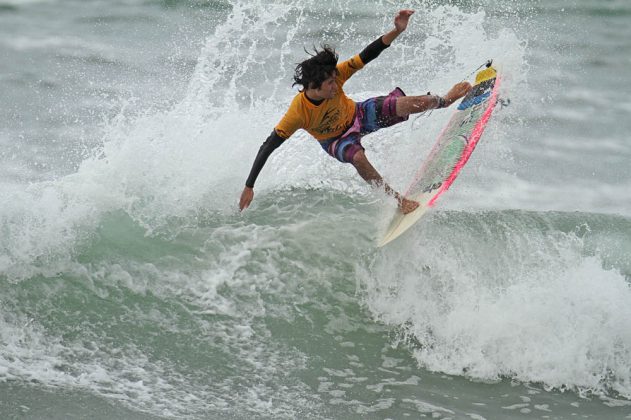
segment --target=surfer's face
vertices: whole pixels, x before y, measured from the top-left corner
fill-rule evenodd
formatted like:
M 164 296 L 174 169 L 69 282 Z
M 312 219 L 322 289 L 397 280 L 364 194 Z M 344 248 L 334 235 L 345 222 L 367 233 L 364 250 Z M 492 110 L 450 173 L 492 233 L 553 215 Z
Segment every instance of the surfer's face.
M 324 99 L 332 99 L 337 92 L 337 85 L 335 81 L 335 76 L 333 75 L 325 80 L 322 84 L 320 88 L 316 89 L 317 95 Z

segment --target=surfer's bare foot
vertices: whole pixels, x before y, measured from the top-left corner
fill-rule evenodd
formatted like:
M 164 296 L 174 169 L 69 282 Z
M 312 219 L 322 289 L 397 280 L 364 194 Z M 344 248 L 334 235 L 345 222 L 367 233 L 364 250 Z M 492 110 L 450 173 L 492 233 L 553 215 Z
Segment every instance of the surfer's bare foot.
M 416 201 L 410 200 L 405 198 L 401 198 L 399 202 L 399 207 L 400 211 L 404 214 L 407 214 L 417 209 L 420 205 L 420 203 Z
M 444 99 L 445 99 L 446 107 L 450 105 L 467 94 L 471 90 L 472 86 L 469 82 L 463 81 L 465 82 L 460 82 L 453 86 L 445 96 Z

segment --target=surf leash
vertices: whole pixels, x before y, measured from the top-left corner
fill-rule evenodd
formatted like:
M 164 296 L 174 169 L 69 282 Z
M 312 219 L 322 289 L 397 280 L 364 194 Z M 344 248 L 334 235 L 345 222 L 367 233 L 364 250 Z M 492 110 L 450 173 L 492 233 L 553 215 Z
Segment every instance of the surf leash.
M 491 67 L 492 63 L 493 63 L 493 59 L 490 59 L 478 67 L 466 76 L 462 81 L 464 81 L 468 80 L 471 76 L 484 67 L 488 68 Z

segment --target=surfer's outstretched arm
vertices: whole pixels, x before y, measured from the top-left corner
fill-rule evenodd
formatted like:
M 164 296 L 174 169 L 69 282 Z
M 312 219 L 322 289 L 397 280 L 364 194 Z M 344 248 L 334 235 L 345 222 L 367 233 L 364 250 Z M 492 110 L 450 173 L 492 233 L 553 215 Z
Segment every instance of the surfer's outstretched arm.
M 415 12 L 407 9 L 399 11 L 395 18 L 394 25 L 395 23 L 395 28 L 389 32 L 381 36 L 370 44 L 359 53 L 359 55 L 364 65 L 369 63 L 380 55 L 382 51 L 389 47 L 394 40 L 403 32 L 406 30 L 410 16 Z
M 260 148 L 252 166 L 251 170 L 240 198 L 239 207 L 241 211 L 248 207 L 253 199 L 254 195 L 253 189 L 255 181 L 271 153 L 279 147 L 283 143 L 285 139 L 280 137 L 274 129 L 270 135 Z
M 405 9 L 399 11 L 395 17 L 394 24 L 396 28 L 382 36 L 382 40 L 386 45 L 390 45 L 400 34 L 406 30 L 409 20 L 414 11 L 409 9 Z
M 377 171 L 368 160 L 364 152 L 360 149 L 353 157 L 352 163 L 362 178 L 372 185 L 383 189 L 387 194 L 393 196 L 398 201 L 400 210 L 405 214 L 409 213 L 419 207 L 419 203 L 415 201 L 409 200 L 402 196 L 388 185 Z

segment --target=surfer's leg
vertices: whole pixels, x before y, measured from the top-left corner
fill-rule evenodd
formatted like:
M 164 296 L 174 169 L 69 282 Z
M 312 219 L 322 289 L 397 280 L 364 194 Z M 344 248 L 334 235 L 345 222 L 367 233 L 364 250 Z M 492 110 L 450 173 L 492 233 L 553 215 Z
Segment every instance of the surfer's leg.
M 449 106 L 458 99 L 466 95 L 471 89 L 470 83 L 465 81 L 466 82 L 460 82 L 453 86 L 443 98 L 433 95 L 409 96 L 405 96 L 397 98 L 396 107 L 396 114 L 400 117 L 405 117 L 409 115 L 426 111 L 432 109 Z
M 396 107 L 396 112 L 397 116 L 402 117 L 417 113 L 424 112 L 428 110 L 437 108 L 439 105 L 439 97 L 434 95 L 424 95 L 420 96 L 408 96 L 397 98 Z
M 385 182 L 381 176 L 368 160 L 363 150 L 359 150 L 354 155 L 351 162 L 361 177 L 366 181 L 372 185 L 379 188 L 383 188 L 387 194 L 393 196 L 398 201 L 400 210 L 405 214 L 409 213 L 418 208 L 419 204 L 418 202 L 407 199 L 394 190 Z

